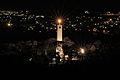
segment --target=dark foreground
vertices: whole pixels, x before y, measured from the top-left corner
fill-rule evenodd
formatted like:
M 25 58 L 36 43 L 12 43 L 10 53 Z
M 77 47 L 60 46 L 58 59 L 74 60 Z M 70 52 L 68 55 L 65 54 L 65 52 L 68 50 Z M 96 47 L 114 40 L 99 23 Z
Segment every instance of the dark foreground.
M 21 70 L 25 69 L 25 71 L 35 71 L 40 72 L 38 71 L 47 72 L 53 73 L 56 72 L 81 72 L 81 73 L 83 72 L 87 72 L 87 74 L 90 74 L 91 72 L 93 73 L 98 72 L 96 73 L 101 72 L 105 74 L 106 73 L 116 72 L 114 73 L 119 72 L 119 68 L 120 70 L 119 66 L 120 62 L 119 64 L 120 57 L 119 59 L 120 54 L 116 52 L 120 50 L 113 50 L 113 51 L 111 50 L 109 54 L 107 54 L 104 56 L 102 56 L 102 59 L 93 57 L 93 58 L 88 61 L 89 60 L 77 61 L 68 61 L 64 64 L 50 65 L 46 62 L 47 63 L 43 62 L 31 62 L 25 63 L 20 56 L 11 55 L 7 56 L 0 56 L 0 65 L 2 66 L 6 66 L 6 64 L 8 68 L 5 69 L 14 69 L 12 68 L 16 69 L 17 67 L 17 71 L 22 71 L 19 69 L 23 69 Z M 13 64 L 18 64 L 16 65 Z

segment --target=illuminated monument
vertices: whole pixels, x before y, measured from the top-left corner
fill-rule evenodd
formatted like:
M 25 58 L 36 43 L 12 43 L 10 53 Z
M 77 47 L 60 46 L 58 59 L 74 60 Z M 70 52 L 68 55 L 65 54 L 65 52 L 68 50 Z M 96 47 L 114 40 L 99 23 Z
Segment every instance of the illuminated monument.
M 58 23 L 57 28 L 57 41 L 56 54 L 57 52 L 61 59 L 60 60 L 60 61 L 64 59 L 64 55 L 62 45 L 63 40 L 62 37 L 62 26 L 61 22 L 62 24 L 62 19 L 58 19 L 57 22 Z
M 57 32 L 57 41 L 63 41 L 62 38 L 62 24 L 61 26 L 62 20 L 60 19 L 58 19 Z

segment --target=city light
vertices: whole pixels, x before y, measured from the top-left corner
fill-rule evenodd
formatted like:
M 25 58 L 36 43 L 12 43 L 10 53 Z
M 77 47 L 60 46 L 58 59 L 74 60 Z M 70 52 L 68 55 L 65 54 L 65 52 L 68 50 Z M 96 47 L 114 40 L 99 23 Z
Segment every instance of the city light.
M 93 28 L 93 32 L 96 32 L 97 30 L 97 28 Z
M 65 60 L 68 60 L 69 56 L 67 55 L 65 55 Z
M 32 61 L 32 58 L 30 58 L 29 61 Z
M 7 23 L 7 26 L 10 27 L 14 24 L 11 23 Z

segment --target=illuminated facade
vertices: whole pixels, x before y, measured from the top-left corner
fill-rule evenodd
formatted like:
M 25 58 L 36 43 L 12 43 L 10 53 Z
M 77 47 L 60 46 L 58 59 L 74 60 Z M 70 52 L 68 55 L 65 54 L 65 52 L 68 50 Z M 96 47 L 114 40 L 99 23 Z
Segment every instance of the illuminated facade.
M 62 25 L 59 24 L 57 27 L 57 41 L 63 41 L 62 38 Z

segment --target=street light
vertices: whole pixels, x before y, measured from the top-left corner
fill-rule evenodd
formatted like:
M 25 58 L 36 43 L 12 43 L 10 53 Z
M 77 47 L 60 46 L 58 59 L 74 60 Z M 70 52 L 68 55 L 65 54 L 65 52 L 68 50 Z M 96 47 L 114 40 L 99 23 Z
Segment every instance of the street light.
M 80 48 L 78 52 L 79 54 L 84 55 L 85 53 L 85 49 L 84 48 Z
M 81 54 L 84 54 L 85 53 L 85 49 L 81 48 L 80 49 Z
M 80 60 L 84 60 L 86 57 L 86 49 L 84 48 L 79 48 L 78 52 L 79 58 Z

